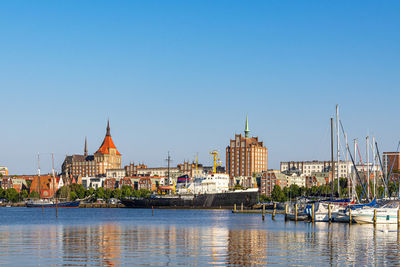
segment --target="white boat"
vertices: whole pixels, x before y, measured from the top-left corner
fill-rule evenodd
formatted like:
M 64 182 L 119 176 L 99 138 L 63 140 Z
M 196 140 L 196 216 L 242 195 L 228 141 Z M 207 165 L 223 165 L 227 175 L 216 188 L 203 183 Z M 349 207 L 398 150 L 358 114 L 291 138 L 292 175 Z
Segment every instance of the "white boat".
M 177 184 L 176 189 L 177 194 L 201 194 L 220 193 L 229 192 L 229 183 L 230 179 L 228 174 L 218 173 L 210 173 L 204 177 L 196 178 L 191 181 L 187 183 L 183 183 Z
M 317 222 L 328 222 L 329 220 L 329 204 L 331 207 L 331 214 L 332 222 L 333 220 L 334 222 L 336 214 L 343 208 L 339 204 L 325 203 L 317 203 L 315 209 L 315 215 L 314 220 Z
M 376 224 L 398 224 L 398 213 L 400 201 L 390 201 L 390 202 L 381 207 L 377 208 L 366 207 L 358 209 L 352 211 L 352 218 L 355 222 L 360 223 L 374 223 L 374 214 L 376 209 Z

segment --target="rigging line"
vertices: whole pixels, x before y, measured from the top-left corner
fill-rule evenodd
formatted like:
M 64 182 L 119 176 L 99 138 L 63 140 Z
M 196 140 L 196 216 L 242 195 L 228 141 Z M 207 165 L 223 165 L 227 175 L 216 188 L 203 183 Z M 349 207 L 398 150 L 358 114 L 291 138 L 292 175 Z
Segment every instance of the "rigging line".
M 382 179 L 384 183 L 385 187 L 385 192 L 387 192 L 387 182 L 385 177 L 385 173 L 384 173 L 382 161 L 380 156 L 379 149 L 376 141 L 375 144 L 376 148 L 379 161 L 381 169 L 383 176 L 382 174 Z
M 360 176 L 356 167 L 356 165 L 354 161 L 353 157 L 348 145 L 347 144 L 347 149 L 349 153 L 350 158 L 353 164 L 356 175 L 361 185 L 362 185 L 362 183 L 361 177 Z M 366 195 L 365 191 L 365 188 L 362 186 L 363 194 L 365 193 Z M 358 194 L 357 197 L 358 199 Z
M 364 175 L 365 176 L 367 181 L 366 180 L 366 184 L 369 188 L 368 178 L 367 180 L 367 173 L 366 175 L 365 170 L 361 155 L 358 144 L 356 145 L 357 147 L 357 149 L 360 160 L 362 167 Z M 369 200 L 369 196 L 367 195 L 368 200 Z
M 394 159 L 398 156 L 396 155 L 393 160 L 392 163 L 389 161 L 388 161 L 390 169 L 389 176 L 387 180 L 388 184 L 393 174 L 393 169 L 395 159 L 394 161 Z M 400 144 L 400 140 L 399 142 L 396 150 L 396 154 L 398 152 Z M 398 189 L 396 183 L 394 183 L 395 185 L 396 191 L 398 191 Z

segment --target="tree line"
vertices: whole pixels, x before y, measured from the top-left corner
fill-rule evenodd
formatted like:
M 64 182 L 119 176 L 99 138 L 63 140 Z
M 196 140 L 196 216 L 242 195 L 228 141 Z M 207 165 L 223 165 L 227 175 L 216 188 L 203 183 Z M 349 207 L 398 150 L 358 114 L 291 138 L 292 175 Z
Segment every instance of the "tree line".
M 95 201 L 99 199 L 107 200 L 113 198 L 120 199 L 132 197 L 148 197 L 151 195 L 151 191 L 142 189 L 140 190 L 135 190 L 131 187 L 126 185 L 122 186 L 121 189 L 106 189 L 102 187 L 95 189 L 93 188 L 85 189 L 83 185 L 79 184 L 65 185 L 58 190 L 57 189 L 56 196 L 59 199 L 72 200 L 81 199 L 85 199 L 88 201 Z M 2 199 L 11 202 L 17 202 L 24 201 L 28 199 L 38 199 L 40 196 L 38 192 L 34 191 L 29 193 L 25 188 L 18 193 L 17 189 L 11 188 L 5 190 L 0 187 L 0 199 Z
M 339 197 L 338 192 L 338 187 L 337 180 L 335 180 L 332 192 L 332 184 L 317 186 L 313 186 L 309 188 L 304 187 L 300 187 L 294 184 L 288 187 L 281 188 L 279 185 L 275 185 L 271 193 L 270 197 L 264 196 L 266 195 L 261 196 L 260 201 L 271 202 L 269 201 L 282 202 L 293 200 L 299 197 L 331 197 L 329 196 Z M 387 190 L 387 197 L 393 197 L 398 196 L 399 188 L 399 183 L 392 181 L 388 183 Z M 355 188 L 358 199 L 366 199 L 367 185 L 357 184 Z M 349 197 L 347 185 L 347 179 L 341 177 L 339 183 L 340 187 L 341 197 Z M 376 197 L 380 198 L 384 197 L 385 193 L 385 188 L 383 184 L 378 184 L 376 188 Z M 373 195 L 374 188 L 372 183 L 370 183 L 370 191 Z

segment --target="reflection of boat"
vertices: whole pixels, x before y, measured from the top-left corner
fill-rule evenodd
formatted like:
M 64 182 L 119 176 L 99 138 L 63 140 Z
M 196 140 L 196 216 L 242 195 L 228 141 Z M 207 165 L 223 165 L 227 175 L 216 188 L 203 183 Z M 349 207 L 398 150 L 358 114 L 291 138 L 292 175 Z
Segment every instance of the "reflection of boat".
M 80 203 L 80 200 L 75 201 L 57 202 L 57 204 L 53 201 L 45 201 L 41 200 L 35 201 L 31 200 L 26 203 L 26 207 L 41 208 L 41 207 L 46 208 L 78 208 Z
M 376 211 L 376 223 L 381 224 L 398 224 L 398 219 L 399 201 L 391 201 L 381 207 L 377 208 L 362 208 L 352 211 L 352 219 L 358 223 L 374 223 L 375 209 Z
M 303 212 L 299 212 L 297 215 L 297 221 L 304 221 L 309 219 L 308 215 L 307 214 Z M 290 213 L 286 215 L 286 219 L 294 221 L 296 220 L 296 218 L 295 214 Z

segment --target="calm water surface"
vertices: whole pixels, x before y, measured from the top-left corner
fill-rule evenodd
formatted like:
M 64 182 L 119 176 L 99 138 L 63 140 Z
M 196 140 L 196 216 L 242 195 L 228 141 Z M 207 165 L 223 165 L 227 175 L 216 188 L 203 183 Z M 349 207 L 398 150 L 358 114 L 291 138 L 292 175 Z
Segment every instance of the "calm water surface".
M 301 222 L 285 222 L 283 216 L 277 215 L 275 222 L 268 215 L 263 223 L 259 214 L 234 214 L 226 210 L 154 210 L 154 217 L 151 210 L 143 209 L 61 209 L 56 219 L 54 209 L 40 209 L 18 208 L 0 208 L 0 265 L 19 266 L 98 266 L 143 265 L 169 266 L 184 265 L 265 265 L 274 264 L 299 266 L 356 265 L 400 265 L 400 235 L 396 226 L 389 226 L 356 225 L 319 223 L 313 224 Z

